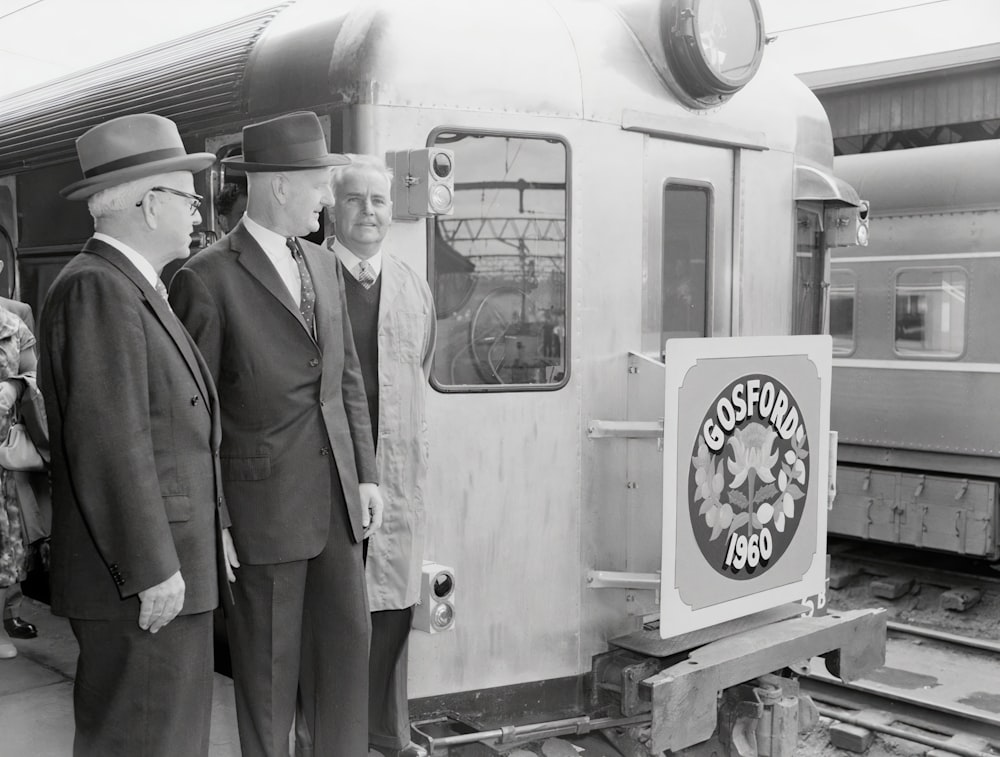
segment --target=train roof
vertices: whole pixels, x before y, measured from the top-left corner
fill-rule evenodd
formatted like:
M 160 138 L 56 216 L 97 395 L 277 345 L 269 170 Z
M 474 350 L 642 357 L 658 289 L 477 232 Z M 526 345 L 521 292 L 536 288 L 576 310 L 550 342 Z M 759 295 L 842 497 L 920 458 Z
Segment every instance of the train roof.
M 538 115 L 613 123 L 625 128 L 691 141 L 719 142 L 795 153 L 805 195 L 839 199 L 851 193 L 832 176 L 832 145 L 827 118 L 815 97 L 790 73 L 770 65 L 767 54 L 754 79 L 724 105 L 698 110 L 684 106 L 664 82 L 658 30 L 645 21 L 658 18 L 656 0 L 303 0 L 283 3 L 250 16 L 88 70 L 0 101 L 0 174 L 75 158 L 74 140 L 88 128 L 113 116 L 152 111 L 176 120 L 183 134 L 199 133 L 292 110 L 358 104 Z
M 951 212 L 965 210 L 994 209 L 1000 207 L 1000 139 L 993 139 L 925 147 L 841 156 L 834 158 L 834 173 L 855 188 L 860 197 L 870 202 L 872 216 L 927 212 Z

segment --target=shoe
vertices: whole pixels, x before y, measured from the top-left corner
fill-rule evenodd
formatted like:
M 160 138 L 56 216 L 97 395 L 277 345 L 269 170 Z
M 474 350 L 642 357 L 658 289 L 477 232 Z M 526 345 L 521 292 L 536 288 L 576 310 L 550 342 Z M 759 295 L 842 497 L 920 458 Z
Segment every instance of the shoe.
M 4 628 L 9 635 L 13 638 L 22 639 L 29 639 L 37 637 L 38 633 L 37 626 L 18 617 L 4 619 Z

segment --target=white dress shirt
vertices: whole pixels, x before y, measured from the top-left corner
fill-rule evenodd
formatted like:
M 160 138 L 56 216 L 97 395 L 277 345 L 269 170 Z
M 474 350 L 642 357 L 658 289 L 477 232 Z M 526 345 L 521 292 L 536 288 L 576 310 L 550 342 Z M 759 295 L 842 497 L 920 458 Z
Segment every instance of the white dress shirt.
M 327 240 L 327 247 L 332 250 L 351 275 L 357 280 L 358 276 L 358 267 L 362 260 L 350 250 L 341 243 L 334 236 Z M 375 280 L 379 277 L 382 266 L 382 251 L 381 247 L 376 254 L 365 260 Z
M 108 244 L 122 253 L 136 268 L 150 284 L 155 289 L 160 281 L 159 275 L 149 261 L 131 247 L 116 239 L 106 234 L 99 232 L 94 232 L 92 237 Z
M 300 305 L 301 293 L 301 279 L 298 267 L 286 243 L 286 238 L 254 221 L 248 214 L 243 214 L 243 225 L 264 251 L 291 295 L 296 305 Z

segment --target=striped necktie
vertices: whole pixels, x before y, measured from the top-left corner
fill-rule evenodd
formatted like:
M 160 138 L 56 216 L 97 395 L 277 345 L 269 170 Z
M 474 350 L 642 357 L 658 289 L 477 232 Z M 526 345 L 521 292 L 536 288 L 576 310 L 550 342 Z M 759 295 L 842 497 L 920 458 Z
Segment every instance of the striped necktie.
M 370 266 L 365 261 L 361 261 L 357 268 L 357 273 L 356 277 L 358 281 L 365 289 L 369 289 L 375 282 L 375 277 L 372 272 Z

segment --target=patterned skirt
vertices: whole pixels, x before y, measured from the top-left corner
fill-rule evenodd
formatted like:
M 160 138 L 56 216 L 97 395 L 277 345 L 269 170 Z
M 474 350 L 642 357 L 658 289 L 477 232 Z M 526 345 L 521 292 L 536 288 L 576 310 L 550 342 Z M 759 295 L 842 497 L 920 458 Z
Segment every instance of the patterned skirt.
M 26 576 L 26 549 L 23 522 L 16 492 L 14 477 L 8 471 L 0 469 L 0 587 L 6 587 L 23 580 Z

